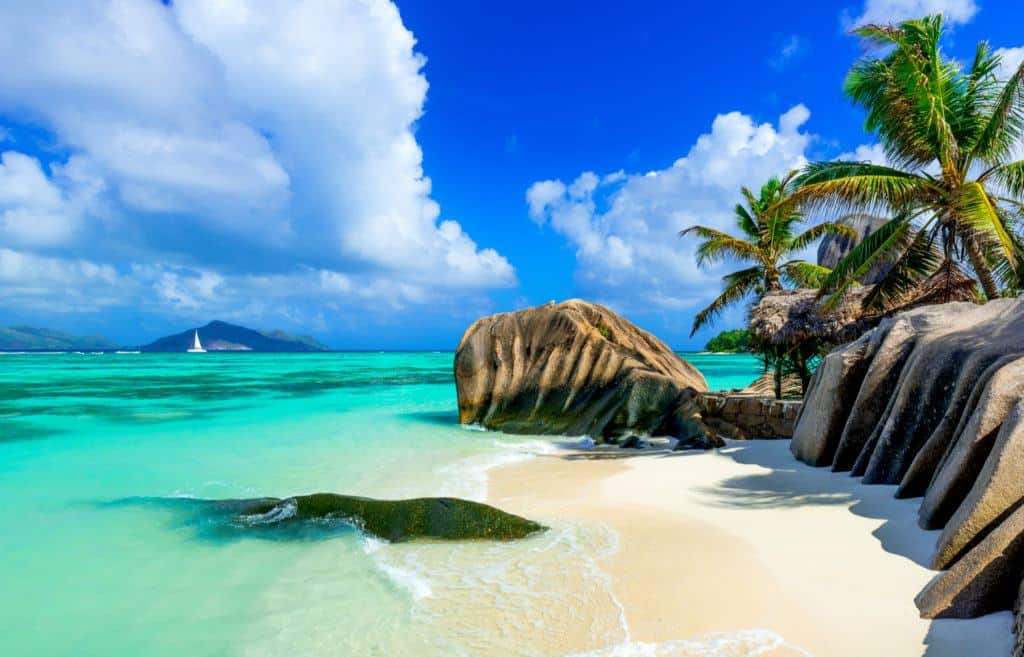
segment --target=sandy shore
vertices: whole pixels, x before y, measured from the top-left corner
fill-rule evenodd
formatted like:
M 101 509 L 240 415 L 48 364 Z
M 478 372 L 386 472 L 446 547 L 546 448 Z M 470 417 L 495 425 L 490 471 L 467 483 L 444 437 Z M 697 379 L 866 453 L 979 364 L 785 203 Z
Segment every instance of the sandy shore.
M 731 442 L 726 449 L 708 452 L 646 452 L 596 449 L 555 453 L 490 471 L 489 502 L 507 510 L 536 518 L 609 525 L 618 536 L 619 548 L 600 561 L 625 612 L 630 641 L 643 644 L 644 654 L 689 655 L 684 640 L 713 633 L 767 630 L 781 637 L 779 646 L 765 651 L 721 653 L 743 657 L 752 654 L 775 657 L 810 654 L 816 657 L 966 657 L 1006 657 L 1011 651 L 1011 614 L 1003 613 L 969 621 L 920 619 L 912 599 L 935 574 L 924 567 L 937 534 L 916 527 L 916 500 L 894 500 L 894 486 L 865 486 L 848 476 L 806 466 L 792 459 L 785 441 Z M 566 612 L 586 615 L 586 609 Z M 565 644 L 566 653 L 578 647 Z

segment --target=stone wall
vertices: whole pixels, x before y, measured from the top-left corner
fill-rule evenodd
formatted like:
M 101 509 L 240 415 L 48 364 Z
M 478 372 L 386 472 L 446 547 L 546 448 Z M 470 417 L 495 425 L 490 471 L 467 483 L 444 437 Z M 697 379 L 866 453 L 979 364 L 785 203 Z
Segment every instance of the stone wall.
M 703 421 L 711 429 L 728 438 L 737 439 L 759 439 L 788 438 L 792 436 L 802 402 L 798 400 L 779 400 L 769 397 L 760 397 L 738 394 L 716 393 L 701 393 L 696 396 L 695 400 L 700 409 Z

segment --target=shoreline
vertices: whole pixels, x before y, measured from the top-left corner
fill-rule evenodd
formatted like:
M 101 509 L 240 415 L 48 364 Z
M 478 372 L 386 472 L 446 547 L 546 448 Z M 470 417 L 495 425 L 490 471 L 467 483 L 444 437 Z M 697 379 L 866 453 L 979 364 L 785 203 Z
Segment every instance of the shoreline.
M 896 500 L 893 486 L 864 486 L 851 477 L 798 463 L 788 451 L 788 441 L 728 441 L 726 448 L 704 452 L 633 451 L 615 448 L 563 449 L 488 470 L 488 502 L 509 512 L 556 523 L 603 524 L 617 535 L 618 549 L 598 561 L 623 612 L 628 643 L 643 644 L 644 654 L 668 655 L 719 654 L 695 651 L 692 640 L 719 641 L 754 633 L 757 641 L 728 655 L 855 657 L 867 655 L 945 657 L 1009 657 L 1012 643 L 1012 615 L 1007 611 L 972 620 L 926 620 L 919 618 L 913 598 L 935 574 L 924 566 L 937 534 L 916 527 L 916 500 Z M 568 636 L 560 654 L 636 654 L 639 646 L 622 646 L 593 651 L 593 646 L 574 645 Z

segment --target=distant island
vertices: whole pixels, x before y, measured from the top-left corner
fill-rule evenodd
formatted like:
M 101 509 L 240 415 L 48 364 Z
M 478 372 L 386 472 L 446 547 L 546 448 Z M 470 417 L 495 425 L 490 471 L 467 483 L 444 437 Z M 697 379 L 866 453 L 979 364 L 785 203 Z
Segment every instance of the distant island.
M 0 329 L 0 351 L 66 351 L 89 350 L 105 350 L 112 349 L 117 346 L 103 336 L 77 336 L 56 330 L 22 325 L 18 325 Z
M 310 336 L 289 334 L 283 331 L 260 331 L 216 320 L 203 326 L 190 328 L 182 332 L 161 338 L 149 344 L 139 347 L 142 352 L 185 352 L 192 344 L 193 336 L 197 332 L 204 348 L 208 351 L 247 352 L 314 352 L 327 351 L 331 349 Z
M 706 345 L 706 351 L 720 353 L 745 353 L 750 351 L 750 339 L 749 330 L 745 329 L 725 330 L 710 340 Z

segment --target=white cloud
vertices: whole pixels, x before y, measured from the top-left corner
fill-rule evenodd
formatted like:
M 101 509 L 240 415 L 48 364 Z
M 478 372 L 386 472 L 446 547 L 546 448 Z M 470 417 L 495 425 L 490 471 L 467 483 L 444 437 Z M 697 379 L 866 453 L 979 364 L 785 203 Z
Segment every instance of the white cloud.
M 876 144 L 858 145 L 854 151 L 842 153 L 836 158 L 837 160 L 855 162 L 866 162 L 878 165 L 888 166 L 889 162 L 883 148 L 880 144 Z
M 996 55 L 1000 56 L 1002 60 L 999 68 L 996 72 L 996 76 L 1002 80 L 1008 80 L 1018 69 L 1024 61 L 1024 46 L 1012 48 L 1000 48 L 995 51 Z
M 89 312 L 116 305 L 123 299 L 122 295 L 131 293 L 134 282 L 121 278 L 113 267 L 81 259 L 65 259 L 39 256 L 32 253 L 0 248 L 0 303 L 26 310 L 56 313 Z
M 76 228 L 77 219 L 69 209 L 63 193 L 47 176 L 37 159 L 12 151 L 0 154 L 0 237 L 6 243 L 14 245 L 43 246 L 53 246 L 63 244 L 71 238 Z
M 146 291 L 161 280 L 158 297 L 170 308 L 198 308 L 206 292 L 240 280 L 237 269 L 250 276 L 328 271 L 332 289 L 348 279 L 404 304 L 516 284 L 513 266 L 494 249 L 480 248 L 457 221 L 442 218 L 422 166 L 423 155 L 414 133 L 428 89 L 415 41 L 390 0 L 342 0 L 330 3 L 281 0 L 219 2 L 177 0 L 169 6 L 150 0 L 83 0 L 71 4 L 50 0 L 0 5 L 6 38 L 0 41 L 0 58 L 19 65 L 0 67 L 0 112 L 42 125 L 70 156 L 49 166 L 17 153 L 5 154 L 0 173 L 0 244 L 21 248 L 57 246 L 84 262 L 110 262 L 127 276 L 143 276 L 133 263 L 209 272 L 198 280 L 174 273 L 144 281 Z
M 846 21 L 851 27 L 870 23 L 887 24 L 941 13 L 948 24 L 964 24 L 970 21 L 979 9 L 975 0 L 866 0 L 863 10 L 857 18 Z
M 805 152 L 812 136 L 801 129 L 811 115 L 806 106 L 796 105 L 780 117 L 777 125 L 755 123 L 750 116 L 735 112 L 716 116 L 709 133 L 701 135 L 686 155 L 664 170 L 630 174 L 619 172 L 603 177 L 586 171 L 568 185 L 558 180 L 536 181 L 525 194 L 531 218 L 550 225 L 576 248 L 577 279 L 585 294 L 594 296 L 622 310 L 642 312 L 691 308 L 705 303 L 719 292 L 722 270 L 703 272 L 695 264 L 693 239 L 677 239 L 678 231 L 695 223 L 734 231 L 733 205 L 740 200 L 740 186 L 756 188 L 773 176 L 780 176 L 807 163 Z

